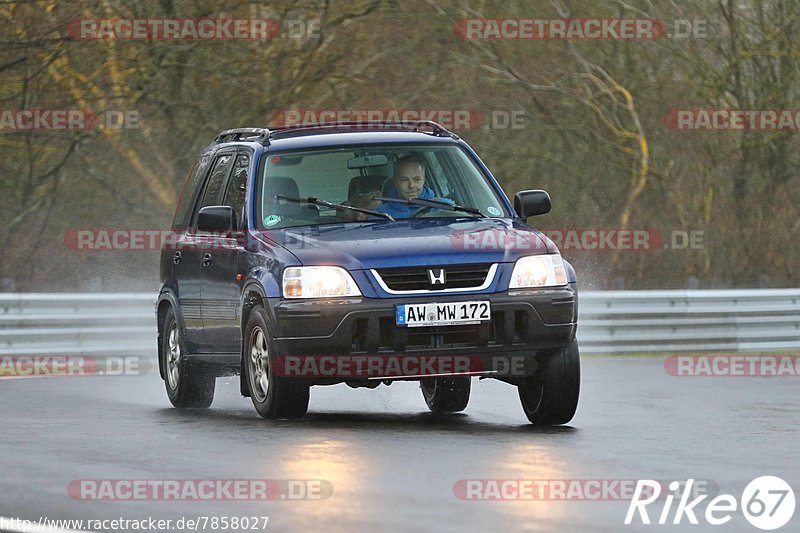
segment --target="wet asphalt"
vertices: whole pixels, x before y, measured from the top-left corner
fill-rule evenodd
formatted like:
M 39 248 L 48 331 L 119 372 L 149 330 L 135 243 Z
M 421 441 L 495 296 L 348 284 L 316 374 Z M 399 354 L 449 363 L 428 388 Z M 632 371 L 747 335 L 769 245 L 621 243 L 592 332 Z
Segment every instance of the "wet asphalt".
M 268 517 L 267 531 L 425 531 L 757 531 L 737 509 L 725 526 L 690 526 L 685 518 L 680 526 L 623 525 L 629 500 L 463 500 L 465 480 L 485 479 L 504 480 L 701 480 L 710 491 L 740 496 L 750 479 L 776 474 L 800 490 L 800 408 L 798 378 L 737 378 L 673 377 L 664 372 L 664 358 L 584 357 L 581 399 L 576 417 L 567 427 L 541 428 L 528 425 L 514 387 L 492 380 L 474 381 L 470 404 L 463 414 L 440 416 L 429 414 L 416 383 L 398 383 L 373 390 L 337 386 L 312 388 L 309 414 L 300 421 L 263 421 L 248 400 L 239 396 L 237 378 L 217 379 L 216 399 L 210 410 L 176 410 L 169 405 L 158 374 L 133 377 L 56 377 L 0 380 L 2 473 L 0 477 L 0 516 L 32 519 L 196 519 L 200 517 Z M 294 483 L 294 497 L 305 487 L 312 497 L 245 501 L 112 501 L 81 499 L 68 491 L 71 481 L 88 479 L 193 480 L 261 479 L 313 481 Z M 799 511 L 781 531 L 800 531 Z M 657 520 L 663 505 L 656 501 L 650 519 Z M 473 494 L 491 495 L 488 484 Z

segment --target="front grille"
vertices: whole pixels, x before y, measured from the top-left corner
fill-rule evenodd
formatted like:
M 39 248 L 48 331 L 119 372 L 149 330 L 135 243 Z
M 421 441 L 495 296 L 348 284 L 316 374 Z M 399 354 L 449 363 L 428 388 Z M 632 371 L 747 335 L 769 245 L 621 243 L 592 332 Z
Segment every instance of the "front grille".
M 484 284 L 492 266 L 491 264 L 467 264 L 463 265 L 431 266 L 421 266 L 377 269 L 375 271 L 386 286 L 393 291 L 412 291 L 458 289 L 469 289 L 478 287 Z M 443 268 L 445 272 L 445 284 L 430 284 L 428 269 L 438 270 Z

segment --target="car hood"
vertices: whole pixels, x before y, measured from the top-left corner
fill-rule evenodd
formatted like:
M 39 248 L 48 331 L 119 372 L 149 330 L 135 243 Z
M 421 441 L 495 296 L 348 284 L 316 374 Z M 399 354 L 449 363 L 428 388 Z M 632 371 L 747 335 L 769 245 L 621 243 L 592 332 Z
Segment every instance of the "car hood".
M 287 249 L 305 265 L 338 265 L 350 270 L 424 265 L 511 262 L 521 256 L 557 252 L 555 245 L 546 236 L 517 219 L 459 219 L 431 218 L 418 220 L 384 221 L 297 227 L 263 231 L 266 237 Z

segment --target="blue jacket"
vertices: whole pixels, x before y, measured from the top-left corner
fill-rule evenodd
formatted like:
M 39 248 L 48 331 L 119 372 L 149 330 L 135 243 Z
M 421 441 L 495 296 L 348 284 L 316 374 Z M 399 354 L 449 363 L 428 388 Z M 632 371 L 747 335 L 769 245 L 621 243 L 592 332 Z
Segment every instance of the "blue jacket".
M 391 202 L 385 202 L 374 210 L 387 213 L 397 219 L 405 218 L 409 218 L 418 210 L 423 206 Z M 426 199 L 433 199 L 435 195 L 434 191 L 426 185 L 425 185 L 419 198 Z M 389 198 L 401 198 L 396 188 L 393 185 L 386 195 Z

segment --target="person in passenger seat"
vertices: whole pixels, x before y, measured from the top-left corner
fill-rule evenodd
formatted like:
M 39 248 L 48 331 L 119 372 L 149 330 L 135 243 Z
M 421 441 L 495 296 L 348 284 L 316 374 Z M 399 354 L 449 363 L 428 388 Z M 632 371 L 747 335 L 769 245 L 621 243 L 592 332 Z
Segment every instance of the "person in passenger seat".
M 344 205 L 366 209 L 371 209 L 375 210 L 381 205 L 380 201 L 374 199 L 381 196 L 381 191 L 374 189 L 359 194 L 351 200 L 348 200 Z M 340 213 L 340 217 L 347 221 L 360 221 L 367 220 L 370 215 L 363 213 L 348 211 Z

